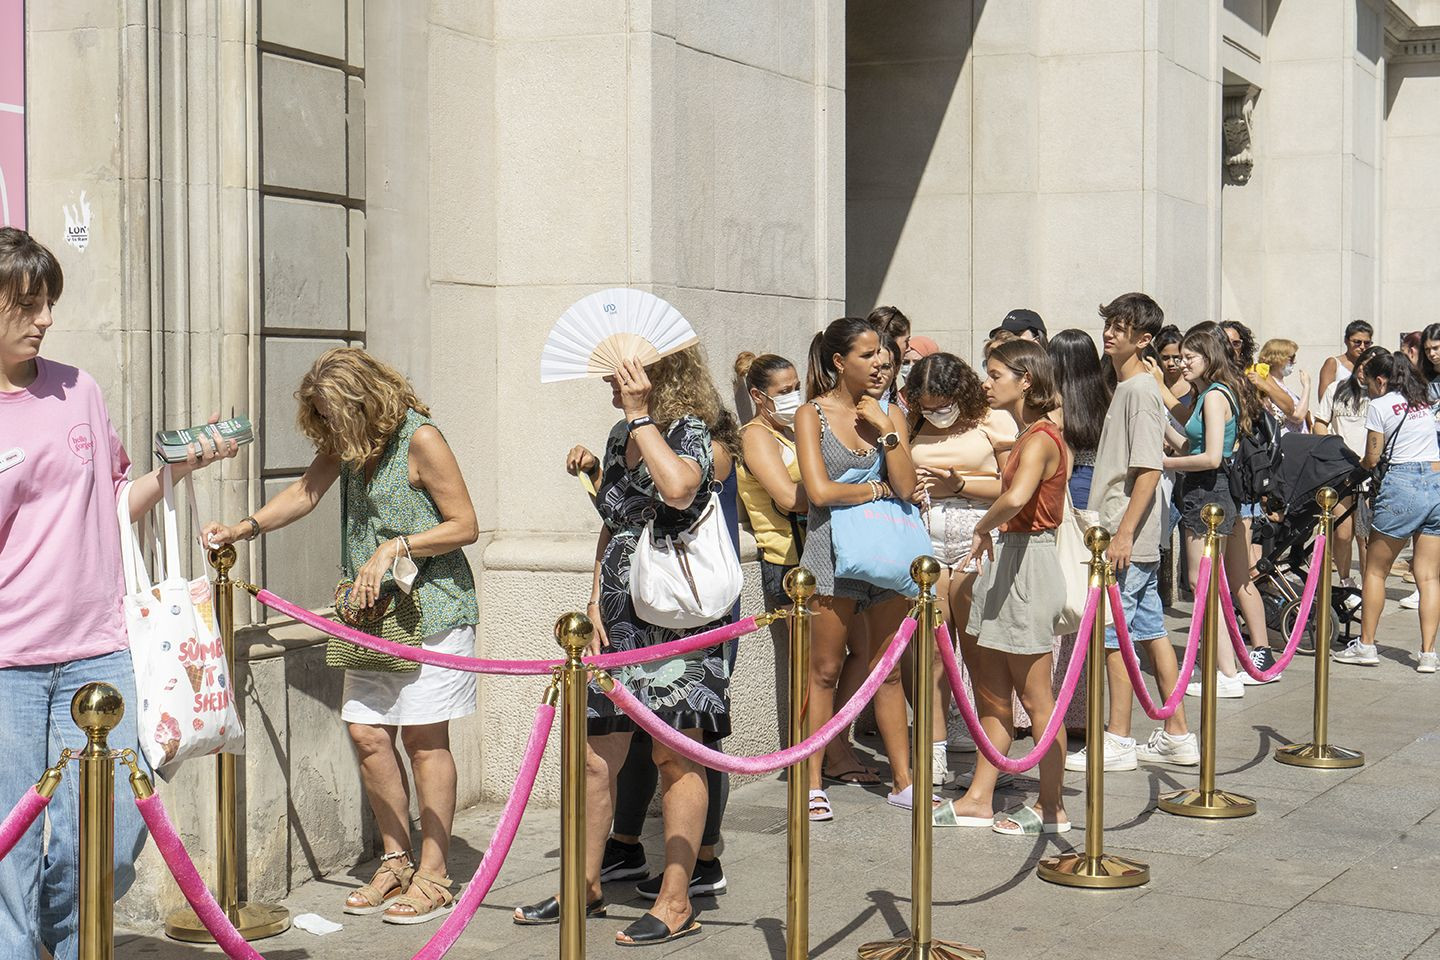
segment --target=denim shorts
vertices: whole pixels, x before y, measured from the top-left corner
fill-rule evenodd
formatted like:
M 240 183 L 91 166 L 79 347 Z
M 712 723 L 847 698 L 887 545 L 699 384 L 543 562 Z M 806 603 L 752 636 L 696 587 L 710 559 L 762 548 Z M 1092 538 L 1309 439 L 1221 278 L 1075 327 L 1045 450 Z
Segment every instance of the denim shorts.
M 1394 539 L 1404 540 L 1417 533 L 1430 536 L 1440 535 L 1440 472 L 1433 471 L 1429 462 L 1391 464 L 1374 500 L 1372 530 Z
M 1207 531 L 1203 518 L 1203 508 L 1210 503 L 1218 504 L 1224 510 L 1224 518 L 1217 531 L 1220 535 L 1227 536 L 1233 528 L 1237 515 L 1237 505 L 1232 495 L 1227 477 L 1223 469 L 1215 469 L 1180 474 L 1180 502 L 1183 528 L 1198 536 L 1204 536 Z
M 1168 630 L 1164 621 L 1164 611 L 1158 588 L 1159 562 L 1132 562 L 1117 577 L 1123 612 L 1129 634 L 1133 642 L 1137 644 L 1168 637 Z M 1119 649 L 1118 636 L 1114 627 L 1112 614 L 1106 628 L 1105 646 L 1109 649 Z

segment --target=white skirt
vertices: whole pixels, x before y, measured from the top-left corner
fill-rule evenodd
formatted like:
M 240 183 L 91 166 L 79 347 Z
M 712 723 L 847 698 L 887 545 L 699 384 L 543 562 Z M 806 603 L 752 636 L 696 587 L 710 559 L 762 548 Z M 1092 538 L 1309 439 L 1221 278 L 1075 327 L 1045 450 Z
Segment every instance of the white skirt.
M 475 674 L 422 663 L 418 670 L 400 673 L 376 671 L 346 670 L 343 688 L 341 718 L 344 722 L 374 725 L 414 726 L 453 720 L 472 714 L 477 709 L 477 687 Z M 474 626 L 466 625 L 423 638 L 423 649 L 452 655 L 473 656 L 475 643 Z

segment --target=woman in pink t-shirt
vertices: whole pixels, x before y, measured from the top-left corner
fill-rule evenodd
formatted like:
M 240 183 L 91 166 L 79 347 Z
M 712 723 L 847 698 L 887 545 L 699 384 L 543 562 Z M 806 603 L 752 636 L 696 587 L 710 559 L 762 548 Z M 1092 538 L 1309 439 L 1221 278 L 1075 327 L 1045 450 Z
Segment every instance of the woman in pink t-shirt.
M 63 274 L 55 256 L 23 230 L 4 228 L 0 230 L 0 723 L 9 755 L 0 767 L 0 808 L 9 808 L 67 746 L 78 753 L 86 739 L 70 718 L 70 701 L 80 687 L 95 680 L 110 683 L 124 695 L 128 709 L 109 741 L 115 749 L 138 748 L 134 679 L 121 603 L 120 545 L 115 519 L 118 496 L 125 490 L 132 517 L 146 514 L 162 497 L 158 470 L 128 483 L 131 463 L 111 423 L 98 385 L 83 371 L 38 356 L 63 287 Z M 42 944 L 56 960 L 74 960 L 77 953 L 77 776 L 66 775 L 47 812 L 53 829 L 42 861 L 42 827 L 34 825 L 0 864 L 0 938 L 9 960 L 38 958 Z M 133 803 L 115 803 L 115 896 L 121 896 L 134 878 L 133 862 L 146 837 Z M 177 477 L 236 452 L 233 440 L 222 443 L 217 435 L 202 442 L 189 463 L 174 465 Z

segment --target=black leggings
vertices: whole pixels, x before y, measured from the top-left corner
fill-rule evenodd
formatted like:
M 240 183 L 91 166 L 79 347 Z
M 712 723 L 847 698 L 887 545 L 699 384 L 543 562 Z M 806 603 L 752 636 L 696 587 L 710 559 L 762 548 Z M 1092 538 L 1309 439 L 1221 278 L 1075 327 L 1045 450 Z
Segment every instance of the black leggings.
M 614 834 L 639 837 L 643 834 L 646 818 L 658 784 L 659 774 L 652 755 L 653 740 L 642 731 L 636 730 L 632 736 L 629 752 L 617 779 L 617 791 L 613 827 Z M 704 771 L 708 790 L 708 806 L 700 846 L 712 846 L 720 843 L 723 818 L 728 799 L 730 779 L 728 774 L 705 767 Z M 709 744 L 713 748 L 718 748 L 718 744 Z

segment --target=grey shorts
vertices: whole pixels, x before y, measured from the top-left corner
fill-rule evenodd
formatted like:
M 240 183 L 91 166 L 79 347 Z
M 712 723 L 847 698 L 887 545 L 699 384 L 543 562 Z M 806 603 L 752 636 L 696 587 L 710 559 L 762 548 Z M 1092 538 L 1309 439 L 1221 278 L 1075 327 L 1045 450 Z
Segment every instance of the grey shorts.
M 834 597 L 838 599 L 849 599 L 855 601 L 857 613 L 863 612 L 870 607 L 901 595 L 894 590 L 880 587 L 865 581 L 846 578 L 837 578 L 835 582 Z
M 1000 548 L 995 559 L 981 574 L 974 589 L 968 632 L 977 637 L 979 646 L 1007 653 L 1030 655 L 1051 653 L 1054 641 L 1053 624 L 1065 607 L 1065 577 L 1056 552 L 1055 534 L 1052 530 L 1033 533 L 1006 533 L 999 536 Z

